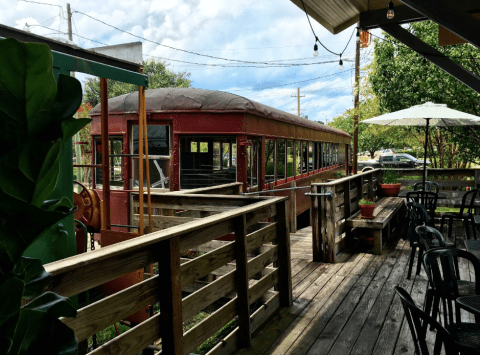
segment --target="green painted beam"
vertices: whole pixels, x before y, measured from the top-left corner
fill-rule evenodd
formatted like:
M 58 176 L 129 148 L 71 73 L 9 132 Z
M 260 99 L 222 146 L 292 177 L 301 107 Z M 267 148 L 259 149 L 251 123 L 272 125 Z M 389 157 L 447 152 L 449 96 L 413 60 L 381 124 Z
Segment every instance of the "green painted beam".
M 147 75 L 142 74 L 122 69 L 88 60 L 79 58 L 55 51 L 52 51 L 53 55 L 53 67 L 62 71 L 62 72 L 69 71 L 79 72 L 92 75 L 103 78 L 134 84 L 139 86 L 148 87 L 148 79 Z

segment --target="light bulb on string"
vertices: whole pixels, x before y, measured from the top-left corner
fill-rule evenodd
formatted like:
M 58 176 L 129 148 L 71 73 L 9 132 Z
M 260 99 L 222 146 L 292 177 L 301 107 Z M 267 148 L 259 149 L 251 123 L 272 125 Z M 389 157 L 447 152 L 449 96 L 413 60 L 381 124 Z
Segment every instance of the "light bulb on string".
M 315 57 L 318 56 L 318 46 L 315 42 L 314 49 L 314 55 Z
M 344 69 L 343 68 L 343 62 L 341 58 L 341 54 L 340 56 L 339 65 L 340 66 L 340 70 Z
M 393 19 L 394 17 L 394 6 L 393 1 L 389 1 L 391 2 L 388 5 L 387 16 L 386 14 L 387 18 L 388 19 Z

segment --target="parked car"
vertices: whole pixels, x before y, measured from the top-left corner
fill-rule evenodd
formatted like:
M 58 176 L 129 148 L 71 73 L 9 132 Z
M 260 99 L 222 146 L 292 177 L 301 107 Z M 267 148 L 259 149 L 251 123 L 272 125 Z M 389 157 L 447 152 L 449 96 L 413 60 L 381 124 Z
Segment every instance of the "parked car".
M 423 160 L 420 160 L 414 157 L 409 154 L 401 153 L 403 154 L 384 154 L 378 158 L 380 160 L 375 160 L 359 161 L 357 167 L 358 170 L 361 170 L 366 167 L 379 168 L 383 167 L 404 168 L 412 168 L 423 167 Z M 427 160 L 426 164 L 430 164 L 430 161 Z

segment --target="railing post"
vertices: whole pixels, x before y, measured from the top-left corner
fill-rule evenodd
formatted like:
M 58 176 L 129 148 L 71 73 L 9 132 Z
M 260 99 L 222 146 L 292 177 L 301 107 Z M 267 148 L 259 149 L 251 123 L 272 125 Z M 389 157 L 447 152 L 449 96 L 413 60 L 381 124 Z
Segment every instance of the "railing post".
M 322 242 L 320 238 L 319 222 L 318 203 L 318 196 L 311 196 L 311 215 L 312 235 L 313 261 L 318 262 L 322 261 Z M 314 194 L 316 194 L 318 190 L 317 186 L 313 185 L 311 191 Z
M 296 208 L 296 190 L 294 189 L 291 192 L 291 198 L 292 214 L 291 225 L 291 232 L 295 233 L 297 230 Z M 296 186 L 296 183 L 297 182 L 293 181 L 291 187 L 293 188 L 297 187 Z
M 321 238 L 322 252 L 322 261 L 326 262 L 328 260 L 327 251 L 327 242 L 326 223 L 327 208 L 326 201 L 326 197 L 322 197 L 318 200 L 321 201 L 320 206 L 320 221 L 319 226 Z M 323 186 L 321 193 L 325 193 L 326 189 Z
M 351 206 L 350 187 L 350 180 L 348 180 L 343 183 L 344 195 L 344 205 L 345 219 L 349 218 L 351 215 Z
M 364 178 L 363 174 L 356 179 L 357 191 L 357 200 L 360 201 L 363 197 L 363 192 Z
M 236 262 L 236 274 L 237 296 L 237 309 L 239 328 L 239 347 L 250 347 L 251 345 L 250 305 L 249 304 L 249 286 L 247 264 L 246 239 L 246 215 L 244 214 L 234 219 Z
M 279 279 L 278 289 L 280 293 L 280 307 L 288 307 L 292 306 L 292 291 L 291 268 L 290 243 L 290 236 L 288 218 L 288 201 L 282 201 L 276 204 L 276 209 L 277 237 L 276 239 L 278 247 L 278 257 Z
M 181 280 L 180 269 L 180 244 L 179 237 L 177 236 L 159 243 L 158 252 L 159 256 L 158 263 L 160 272 L 159 273 L 160 311 L 161 332 L 162 342 L 162 354 L 169 355 L 183 355 L 183 335 L 182 302 Z
M 327 187 L 327 191 L 331 191 L 332 194 L 331 198 L 327 198 L 326 201 L 327 214 L 326 218 L 327 236 L 327 243 L 324 247 L 326 253 L 326 257 L 325 262 L 334 263 L 335 261 L 335 245 L 336 223 L 335 219 L 336 209 L 336 196 L 335 185 Z

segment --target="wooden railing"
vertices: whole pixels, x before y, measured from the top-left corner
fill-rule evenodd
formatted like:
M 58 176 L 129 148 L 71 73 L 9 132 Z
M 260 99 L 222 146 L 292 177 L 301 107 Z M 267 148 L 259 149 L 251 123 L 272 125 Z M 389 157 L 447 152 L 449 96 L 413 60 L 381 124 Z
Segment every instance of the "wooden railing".
M 383 169 L 377 169 L 347 177 L 327 183 L 312 183 L 312 194 L 330 192 L 332 197 L 311 196 L 311 221 L 313 233 L 313 261 L 335 262 L 335 256 L 344 246 L 346 241 L 345 228 L 345 220 L 358 211 L 358 201 L 363 197 L 375 200 L 382 196 L 378 185 L 382 179 Z M 465 193 L 465 188 L 475 189 L 480 182 L 480 169 L 427 169 L 428 181 L 433 181 L 439 184 L 441 192 L 447 194 L 448 199 L 438 199 L 437 207 L 460 207 L 462 197 Z M 422 170 L 416 169 L 397 169 L 399 176 L 399 180 L 404 191 L 418 182 L 422 182 Z
M 288 208 L 286 197 L 239 197 L 225 198 L 222 204 L 217 196 L 197 195 L 182 195 L 183 200 L 198 208 L 208 206 L 227 206 L 226 201 L 233 207 L 217 214 L 83 254 L 48 264 L 44 267 L 52 276 L 48 289 L 66 297 L 73 296 L 126 274 L 158 262 L 159 274 L 79 310 L 76 318 L 62 318 L 63 322 L 73 329 L 78 340 L 82 341 L 144 307 L 159 302 L 160 312 L 95 350 L 90 354 L 135 354 L 161 338 L 162 354 L 187 355 L 225 325 L 237 317 L 238 326 L 225 343 L 213 350 L 211 354 L 230 354 L 235 348 L 251 346 L 251 333 L 280 307 L 290 306 L 292 302 L 289 231 L 287 222 Z M 182 264 L 180 257 L 181 253 L 230 233 L 235 233 L 235 240 Z M 182 288 L 230 263 L 235 261 L 235 268 L 197 291 L 182 298 Z M 208 306 L 233 293 L 232 298 L 227 303 L 187 332 L 183 332 L 182 324 Z M 260 298 L 263 304 L 252 314 L 252 304 Z M 190 205 L 186 203 L 169 208 L 183 208 Z M 255 257 L 248 256 L 253 250 Z
M 465 193 L 465 188 L 475 189 L 480 182 L 480 169 L 427 169 L 427 177 L 428 181 L 432 181 L 439 184 L 441 192 L 447 194 L 448 198 L 439 200 L 438 199 L 437 207 L 460 207 L 462 198 Z M 402 189 L 408 189 L 408 187 L 413 187 L 415 183 L 422 182 L 422 170 L 414 169 L 398 169 L 400 180 L 398 181 L 402 183 Z M 416 177 L 415 179 L 411 177 Z
M 345 220 L 359 210 L 358 201 L 364 197 L 376 200 L 379 198 L 378 181 L 381 177 L 381 170 L 377 169 L 336 180 L 328 183 L 313 183 L 311 194 L 324 193 L 330 192 L 331 196 L 311 196 L 311 213 L 313 256 L 313 260 L 334 263 L 336 258 L 336 254 L 344 247 L 346 239 L 345 230 Z

